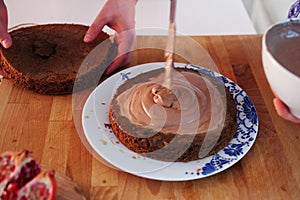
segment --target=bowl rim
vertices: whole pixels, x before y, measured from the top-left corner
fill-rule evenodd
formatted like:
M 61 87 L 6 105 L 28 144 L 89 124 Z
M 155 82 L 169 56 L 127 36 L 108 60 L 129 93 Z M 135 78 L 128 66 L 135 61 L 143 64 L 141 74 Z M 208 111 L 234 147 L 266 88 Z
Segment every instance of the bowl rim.
M 288 19 L 282 20 L 270 26 L 264 33 L 262 39 L 262 57 L 269 56 L 267 57 L 271 58 L 271 62 L 276 64 L 276 67 L 280 69 L 283 72 L 287 74 L 293 79 L 297 81 L 300 81 L 300 76 L 297 75 L 293 73 L 285 67 L 280 63 L 278 61 L 270 52 L 266 44 L 266 37 L 268 32 L 273 28 L 278 25 L 287 23 L 292 21 L 296 21 L 300 23 L 300 18 L 290 18 Z M 265 64 L 264 63 L 263 66 L 265 70 L 266 68 Z M 263 59 L 264 61 L 264 58 Z

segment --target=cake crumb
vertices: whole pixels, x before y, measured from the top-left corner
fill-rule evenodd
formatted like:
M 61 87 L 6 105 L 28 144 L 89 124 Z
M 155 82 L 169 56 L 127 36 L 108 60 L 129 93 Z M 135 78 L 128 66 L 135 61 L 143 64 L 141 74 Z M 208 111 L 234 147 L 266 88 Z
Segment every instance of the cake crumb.
M 100 140 L 103 145 L 107 145 L 107 142 L 106 141 L 101 139 L 102 140 Z
M 109 139 L 112 144 L 116 144 L 115 143 L 110 137 Z
M 109 123 L 104 123 L 104 127 L 107 128 L 112 128 L 112 125 Z

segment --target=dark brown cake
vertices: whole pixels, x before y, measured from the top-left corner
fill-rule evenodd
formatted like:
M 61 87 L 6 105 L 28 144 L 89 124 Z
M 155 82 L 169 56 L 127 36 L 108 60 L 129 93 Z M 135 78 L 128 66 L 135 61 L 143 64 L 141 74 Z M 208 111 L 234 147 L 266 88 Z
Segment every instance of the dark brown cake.
M 100 74 L 104 73 L 105 67 L 109 65 L 116 55 L 116 45 L 110 40 L 108 35 L 102 32 L 93 42 L 89 43 L 83 42 L 83 38 L 88 28 L 88 26 L 72 24 L 46 24 L 20 28 L 15 30 L 10 33 L 14 44 L 8 49 L 1 48 L 1 65 L 6 76 L 8 78 L 22 87 L 42 94 L 55 95 L 69 94 L 73 92 L 73 88 L 76 80 L 76 90 L 87 88 L 99 82 Z M 86 59 L 88 55 L 97 45 L 96 53 Z
M 113 132 L 122 144 L 126 146 L 129 149 L 135 152 L 154 159 L 166 161 L 174 161 L 185 162 L 195 160 L 214 154 L 228 145 L 236 133 L 237 129 L 237 124 L 236 107 L 231 95 L 227 89 L 224 90 L 224 85 L 219 82 L 221 81 L 204 74 L 197 74 L 200 76 L 205 76 L 213 81 L 223 92 L 224 97 L 226 100 L 226 111 L 223 129 L 219 133 L 214 133 L 208 136 L 205 143 L 207 146 L 202 146 L 206 133 L 195 134 L 191 135 L 187 134 L 180 135 L 170 132 L 167 133 L 155 131 L 143 126 L 132 123 L 127 117 L 121 115 L 121 111 L 117 101 L 117 97 L 124 92 L 135 85 L 137 83 L 149 81 L 150 78 L 162 72 L 163 69 L 152 70 L 151 73 L 144 73 L 128 80 L 118 88 L 110 104 L 109 118 Z M 200 155 L 200 148 L 209 150 L 206 155 Z M 190 69 L 176 69 L 179 71 L 193 71 L 199 73 Z M 172 146 L 169 148 L 164 148 L 171 142 L 172 142 Z M 213 141 L 214 137 L 218 137 L 216 142 Z M 211 142 L 213 145 L 209 146 Z

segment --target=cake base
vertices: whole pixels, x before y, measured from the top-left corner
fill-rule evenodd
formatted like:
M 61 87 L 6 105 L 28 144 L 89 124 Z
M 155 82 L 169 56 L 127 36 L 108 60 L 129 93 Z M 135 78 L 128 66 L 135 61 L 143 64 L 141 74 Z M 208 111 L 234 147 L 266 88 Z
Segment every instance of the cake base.
M 0 48 L 0 63 L 6 78 L 10 79 L 15 83 L 26 89 L 42 94 L 53 95 L 58 95 L 69 94 L 73 92 L 74 83 L 77 85 L 76 90 L 81 90 L 97 84 L 101 75 L 109 64 L 113 61 L 117 53 L 117 45 L 110 40 L 108 35 L 103 32 L 99 34 L 97 38 L 92 43 L 87 43 L 83 42 L 83 38 L 89 26 L 71 24 L 48 24 L 44 25 L 38 25 L 16 29 L 10 33 L 14 44 L 8 49 Z M 85 59 L 97 46 L 95 55 Z

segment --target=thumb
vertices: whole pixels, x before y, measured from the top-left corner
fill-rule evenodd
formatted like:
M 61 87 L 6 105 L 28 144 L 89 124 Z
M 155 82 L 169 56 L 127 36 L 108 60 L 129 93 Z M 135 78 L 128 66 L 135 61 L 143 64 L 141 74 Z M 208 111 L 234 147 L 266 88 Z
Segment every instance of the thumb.
M 4 30 L 4 29 L 0 27 L 0 41 L 1 45 L 5 48 L 9 48 L 12 44 L 12 40 L 11 37 L 8 32 Z
M 106 23 L 105 24 L 104 20 L 101 20 L 100 17 L 97 17 L 93 23 L 91 25 L 87 31 L 84 37 L 83 41 L 86 42 L 90 42 L 94 40 L 102 30 Z

